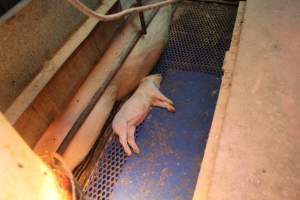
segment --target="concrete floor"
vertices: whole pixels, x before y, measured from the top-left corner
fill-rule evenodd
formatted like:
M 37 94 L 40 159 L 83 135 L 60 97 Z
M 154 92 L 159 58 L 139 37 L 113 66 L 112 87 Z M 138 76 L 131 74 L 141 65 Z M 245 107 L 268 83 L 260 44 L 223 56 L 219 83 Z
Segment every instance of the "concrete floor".
M 235 69 L 233 76 L 232 87 L 219 140 L 219 146 L 217 152 L 215 163 L 212 167 L 212 173 L 206 199 L 211 200 L 300 200 L 300 194 L 300 0 L 248 0 Z

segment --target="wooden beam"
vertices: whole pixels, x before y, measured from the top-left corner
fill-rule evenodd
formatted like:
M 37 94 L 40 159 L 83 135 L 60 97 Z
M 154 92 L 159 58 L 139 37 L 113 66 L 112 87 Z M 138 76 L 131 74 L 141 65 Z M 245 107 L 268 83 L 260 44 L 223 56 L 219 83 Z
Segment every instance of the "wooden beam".
M 131 50 L 140 36 L 140 24 L 139 19 L 136 15 L 113 41 L 108 49 L 90 74 L 87 79 L 80 88 L 64 112 L 52 123 L 33 149 L 37 152 L 43 153 L 45 150 L 55 152 L 59 147 L 65 138 L 76 124 L 76 121 L 81 118 L 80 116 L 90 103 L 93 96 L 97 93 L 104 92 L 108 84 L 112 79 Z M 154 11 L 149 11 L 145 13 L 145 19 L 148 24 L 156 12 Z M 87 116 L 86 115 L 80 123 L 84 121 Z M 75 134 L 77 130 L 71 133 Z
M 228 52 L 226 52 L 223 68 L 224 72 L 222 79 L 219 96 L 217 102 L 215 112 L 212 123 L 210 131 L 208 140 L 206 146 L 204 157 L 201 164 L 201 167 L 196 186 L 194 193 L 193 200 L 208 200 L 208 193 L 213 173 L 219 145 L 220 135 L 222 129 L 229 97 L 231 88 L 232 76 L 236 61 L 238 46 L 240 40 L 240 36 L 241 28 L 244 16 L 246 2 L 240 2 L 238 10 L 235 24 L 230 48 Z
M 173 11 L 170 5 L 166 7 L 161 8 L 148 27 L 148 34 L 141 37 L 122 65 L 121 68 L 111 82 L 105 92 L 101 97 L 74 137 L 66 148 L 63 157 L 67 163 L 68 163 L 72 170 L 85 158 L 97 139 L 113 107 L 115 101 L 127 95 L 135 89 L 139 84 L 141 79 L 145 77 L 152 70 L 159 58 L 163 49 L 167 42 L 172 13 Z
M 0 163 L 1 161 L 0 170 L 0 186 L 1 190 L 0 195 L 0 199 L 9 199 L 20 200 L 25 199 L 36 200 L 43 199 L 47 200 L 54 199 L 60 200 L 65 199 L 62 192 L 56 176 L 50 169 L 28 146 L 5 118 L 1 112 L 0 115 Z
M 53 120 L 63 112 L 76 93 L 107 49 L 110 45 L 111 42 L 124 26 L 125 24 L 125 20 L 121 20 L 110 23 L 98 23 L 98 24 L 89 35 L 80 45 L 57 72 L 55 75 L 38 95 L 24 113 L 22 114 L 14 125 L 17 131 L 21 132 L 23 139 L 33 148 L 34 146 L 41 137 Z M 119 9 L 120 4 L 116 3 L 110 11 L 111 13 Z
M 100 21 L 94 18 L 88 18 L 82 25 L 57 52 L 52 59 L 46 62 L 45 63 L 42 69 L 39 73 L 27 87 L 23 91 L 16 99 L 9 108 L 5 111 L 5 115 L 10 122 L 10 123 L 14 124 L 21 115 L 28 107 L 45 86 L 70 56 L 75 50 L 87 37 L 97 24 Z M 118 0 L 104 0 L 99 8 L 98 6 L 97 12 L 103 13 L 107 13 Z
M 96 104 L 87 118 L 66 147 L 64 154 L 63 152 L 63 157 L 65 161 L 68 165 L 71 170 L 72 170 L 83 160 L 90 150 L 95 143 L 103 127 L 111 112 L 116 101 L 116 86 L 112 86 L 107 88 L 102 96 Z

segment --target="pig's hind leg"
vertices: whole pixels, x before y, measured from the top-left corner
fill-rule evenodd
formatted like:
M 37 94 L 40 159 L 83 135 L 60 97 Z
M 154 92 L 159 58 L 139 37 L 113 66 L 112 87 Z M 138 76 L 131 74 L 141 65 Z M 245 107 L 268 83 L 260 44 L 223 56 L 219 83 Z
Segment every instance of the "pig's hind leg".
M 158 101 L 165 102 L 173 106 L 174 108 L 174 104 L 173 101 L 168 98 L 163 94 L 161 92 L 159 89 L 156 89 L 152 92 L 154 92 L 154 101 L 156 100 Z
M 153 95 L 154 97 L 152 101 L 153 101 L 152 104 L 154 106 L 165 108 L 170 112 L 175 112 L 176 110 L 174 106 L 174 105 L 173 101 L 168 98 L 161 93 L 159 89 L 154 89 L 156 90 L 153 90 L 154 95 Z
M 165 108 L 170 112 L 176 112 L 176 110 L 174 106 L 168 102 L 159 100 L 155 100 L 152 105 L 155 106 L 163 108 Z

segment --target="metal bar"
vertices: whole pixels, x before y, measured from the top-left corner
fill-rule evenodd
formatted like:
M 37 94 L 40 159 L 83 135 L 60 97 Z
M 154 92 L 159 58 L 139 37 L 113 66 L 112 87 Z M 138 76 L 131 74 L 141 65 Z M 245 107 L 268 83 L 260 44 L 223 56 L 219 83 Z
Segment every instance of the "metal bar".
M 213 3 L 227 5 L 237 6 L 239 4 L 239 0 L 235 1 L 218 0 L 194 0 L 197 2 L 209 3 Z
M 143 35 L 147 33 L 147 29 L 146 28 L 144 16 L 143 12 L 139 12 L 139 16 L 141 24 L 142 32 L 141 32 Z M 137 4 L 138 6 L 142 6 L 142 1 L 141 0 L 137 0 Z

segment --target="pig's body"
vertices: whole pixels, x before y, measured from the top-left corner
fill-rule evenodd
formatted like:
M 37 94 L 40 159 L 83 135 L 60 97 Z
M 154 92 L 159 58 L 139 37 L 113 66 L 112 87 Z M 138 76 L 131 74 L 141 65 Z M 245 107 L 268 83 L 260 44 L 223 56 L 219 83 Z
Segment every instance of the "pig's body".
M 114 131 L 119 137 L 120 142 L 124 148 L 125 152 L 129 155 L 131 155 L 131 151 L 128 145 L 128 143 L 136 154 L 140 152 L 135 142 L 134 136 L 135 130 L 138 125 L 143 122 L 150 110 L 151 106 L 156 106 L 165 108 L 171 112 L 176 112 L 172 101 L 163 95 L 159 90 L 161 79 L 161 75 L 150 75 L 143 79 L 139 87 L 135 92 L 122 107 L 115 117 L 112 126 Z

